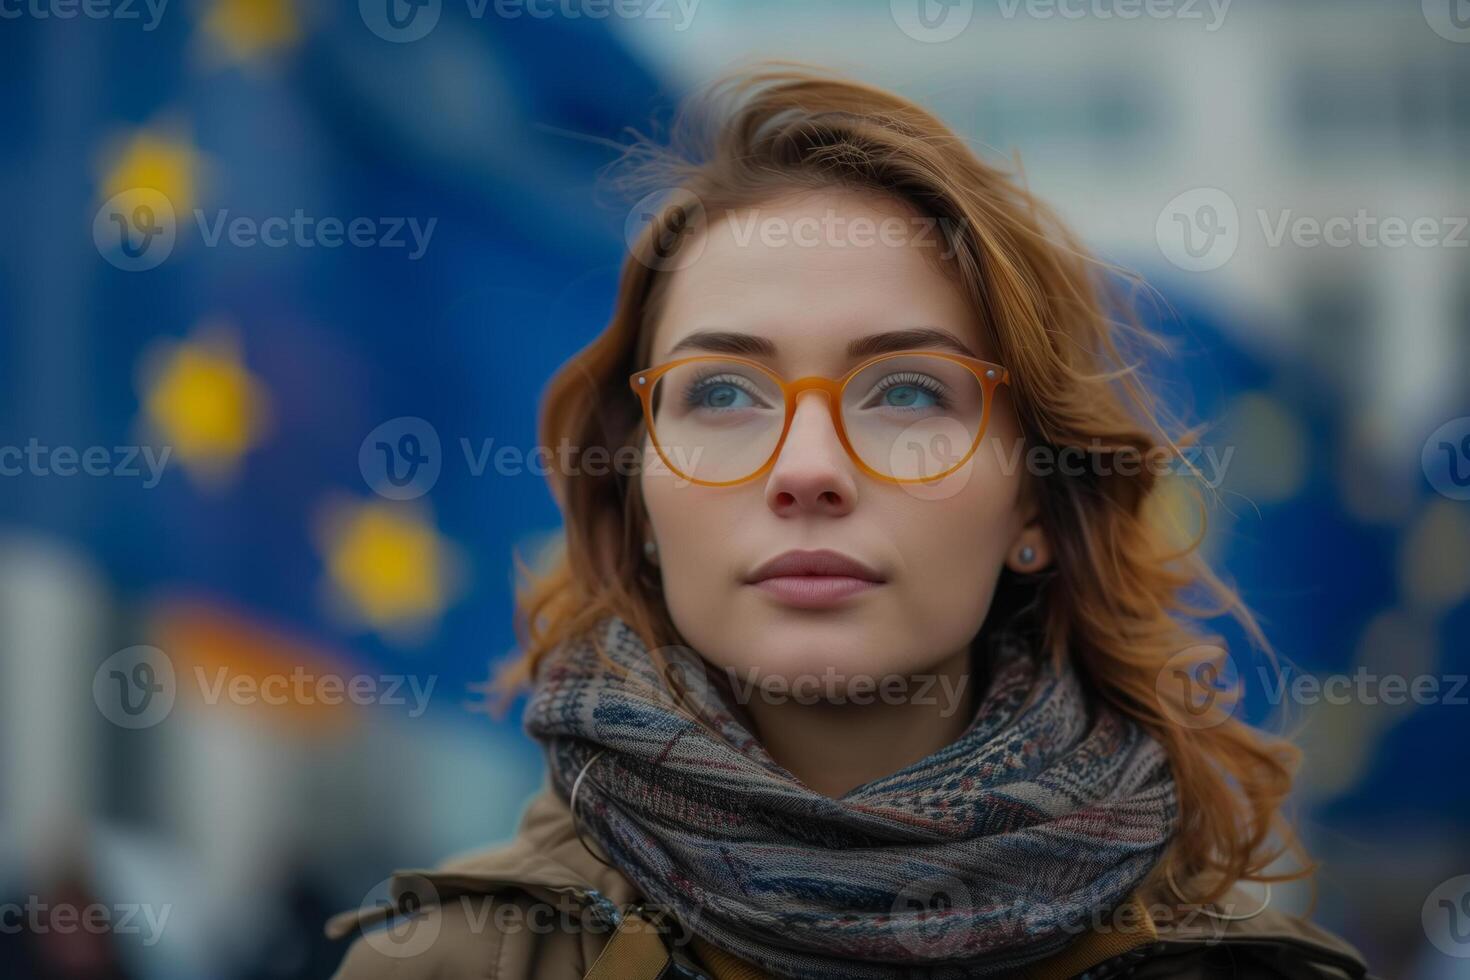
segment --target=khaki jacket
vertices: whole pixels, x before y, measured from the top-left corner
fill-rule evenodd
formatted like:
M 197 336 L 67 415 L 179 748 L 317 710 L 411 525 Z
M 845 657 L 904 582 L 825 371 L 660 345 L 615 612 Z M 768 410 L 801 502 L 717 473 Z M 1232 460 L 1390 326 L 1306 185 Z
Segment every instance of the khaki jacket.
M 579 980 L 590 975 L 598 980 L 760 980 L 764 973 L 649 913 L 646 918 L 628 915 L 621 930 L 614 929 L 606 910 L 626 907 L 642 898 L 629 880 L 594 857 L 578 837 L 568 807 L 547 781 L 523 812 L 517 835 L 511 843 L 454 858 L 435 870 L 397 872 L 389 885 L 400 916 L 386 905 L 342 912 L 326 924 L 327 935 L 339 939 L 358 932 L 333 980 Z M 1083 933 L 1060 953 L 1028 969 L 1021 980 L 1193 978 L 1213 977 L 1354 980 L 1368 976 L 1362 956 L 1343 940 L 1301 919 L 1270 908 L 1247 919 L 1223 920 L 1199 910 L 1169 918 L 1162 903 L 1139 893 L 1109 927 Z M 1216 907 L 1244 914 L 1260 906 L 1258 901 L 1235 889 Z

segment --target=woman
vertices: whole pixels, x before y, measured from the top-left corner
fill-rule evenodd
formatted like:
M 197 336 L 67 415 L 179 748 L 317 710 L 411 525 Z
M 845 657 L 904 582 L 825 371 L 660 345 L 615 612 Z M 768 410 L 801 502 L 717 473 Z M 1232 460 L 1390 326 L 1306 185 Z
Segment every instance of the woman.
M 1119 323 L 1098 266 L 1046 207 L 923 110 L 890 92 L 778 64 L 722 80 L 679 117 L 669 148 L 637 147 L 632 178 L 665 189 L 629 254 L 610 326 L 557 374 L 546 395 L 540 438 L 581 452 L 551 480 L 565 519 L 565 547 L 521 592 L 518 623 L 525 655 L 498 678 L 501 691 L 530 687 L 525 728 L 546 747 L 550 773 L 511 844 L 393 879 L 396 907 L 345 913 L 328 926 L 334 936 L 364 927 L 338 977 L 579 977 L 1364 977 L 1362 959 L 1344 942 L 1270 905 L 1269 883 L 1310 873 L 1280 813 L 1298 753 L 1231 716 L 1231 691 L 1217 689 L 1227 654 L 1192 622 L 1229 613 L 1269 652 L 1247 609 L 1173 529 L 1169 502 L 1190 485 L 1181 449 L 1127 355 L 1146 334 Z

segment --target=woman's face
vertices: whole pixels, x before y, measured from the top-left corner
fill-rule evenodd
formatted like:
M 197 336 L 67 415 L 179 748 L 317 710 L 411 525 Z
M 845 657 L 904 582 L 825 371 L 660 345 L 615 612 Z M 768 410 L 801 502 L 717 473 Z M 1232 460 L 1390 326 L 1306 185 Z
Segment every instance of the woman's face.
M 814 690 L 862 691 L 855 683 L 926 674 L 967 648 L 983 624 L 1002 565 L 1028 543 L 1038 551 L 1030 567 L 1044 563 L 1043 544 L 1021 498 L 1021 475 L 992 444 L 1014 446 L 1019 430 L 1005 385 L 994 398 L 986 440 L 965 466 L 935 484 L 895 485 L 875 479 L 860 470 L 838 441 L 823 394 L 808 391 L 799 400 L 788 436 L 771 470 L 755 480 L 725 488 L 687 483 L 661 465 L 646 444 L 642 487 L 669 612 L 681 635 L 708 661 L 747 683 L 819 684 Z M 652 342 L 650 366 L 704 351 L 673 346 L 702 331 L 737 332 L 768 340 L 776 353 L 758 359 L 789 380 L 813 374 L 839 377 L 856 364 L 844 351 L 855 338 L 914 328 L 941 330 L 978 357 L 993 361 L 965 297 L 932 263 L 945 246 L 937 228 L 923 228 L 899 202 L 843 190 L 790 197 L 712 222 L 696 260 L 673 274 Z M 837 551 L 871 568 L 882 581 L 816 607 L 749 581 L 758 566 L 792 549 Z M 903 225 L 909 234 L 860 236 L 857 229 Z

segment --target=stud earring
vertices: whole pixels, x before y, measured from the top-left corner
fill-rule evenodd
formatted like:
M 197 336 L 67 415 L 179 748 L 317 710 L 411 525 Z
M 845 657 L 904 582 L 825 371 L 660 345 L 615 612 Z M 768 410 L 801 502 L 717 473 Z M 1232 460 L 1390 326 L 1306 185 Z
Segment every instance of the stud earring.
M 650 539 L 645 541 L 644 546 L 644 552 L 646 557 L 650 560 L 654 560 L 657 552 L 657 546 L 655 542 Z
M 1034 547 L 1027 545 L 1020 550 L 1018 557 L 1019 562 L 1024 566 L 1029 566 L 1036 559 L 1036 551 Z

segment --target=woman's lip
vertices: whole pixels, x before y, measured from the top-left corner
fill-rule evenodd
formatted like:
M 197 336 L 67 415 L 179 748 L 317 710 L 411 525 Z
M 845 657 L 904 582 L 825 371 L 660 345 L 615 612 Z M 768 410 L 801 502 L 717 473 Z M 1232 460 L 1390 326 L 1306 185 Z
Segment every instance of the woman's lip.
M 777 599 L 790 605 L 805 608 L 827 608 L 838 604 L 855 595 L 877 587 L 882 583 L 850 576 L 832 575 L 794 575 L 765 578 L 751 584 Z

